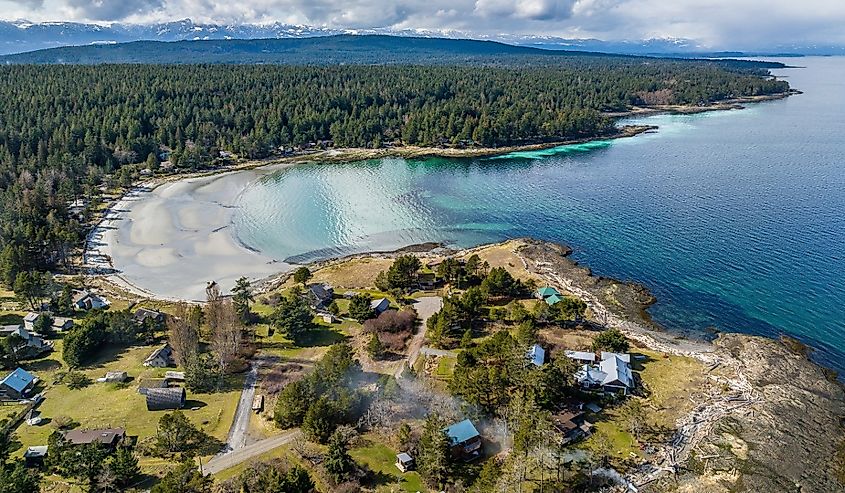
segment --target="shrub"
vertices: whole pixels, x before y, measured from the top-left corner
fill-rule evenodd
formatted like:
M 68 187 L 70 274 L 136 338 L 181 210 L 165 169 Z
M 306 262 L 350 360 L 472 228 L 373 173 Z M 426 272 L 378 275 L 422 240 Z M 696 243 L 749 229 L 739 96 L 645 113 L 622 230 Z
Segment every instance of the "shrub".
M 73 390 L 76 390 L 84 388 L 92 384 L 92 380 L 88 376 L 81 372 L 75 371 L 70 371 L 65 375 L 63 380 L 67 387 Z
M 387 310 L 374 319 L 367 320 L 363 326 L 364 331 L 368 333 L 380 333 L 387 332 L 396 333 L 413 331 L 416 323 L 416 315 L 412 312 L 408 310 L 396 311 L 398 310 Z

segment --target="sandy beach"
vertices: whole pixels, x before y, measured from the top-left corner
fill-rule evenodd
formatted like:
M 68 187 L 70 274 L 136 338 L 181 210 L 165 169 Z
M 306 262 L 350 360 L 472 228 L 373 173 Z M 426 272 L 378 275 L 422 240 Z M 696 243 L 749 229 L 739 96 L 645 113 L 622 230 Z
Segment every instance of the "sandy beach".
M 213 280 L 219 283 L 224 293 L 229 291 L 237 278 L 244 276 L 254 281 L 289 269 L 290 265 L 246 248 L 237 241 L 231 231 L 231 220 L 238 194 L 252 181 L 278 168 L 272 166 L 258 170 L 241 171 L 230 174 L 201 177 L 156 185 L 150 182 L 139 185 L 115 204 L 89 237 L 84 261 L 87 266 L 108 276 L 111 281 L 136 294 L 162 299 L 204 301 L 206 283 Z

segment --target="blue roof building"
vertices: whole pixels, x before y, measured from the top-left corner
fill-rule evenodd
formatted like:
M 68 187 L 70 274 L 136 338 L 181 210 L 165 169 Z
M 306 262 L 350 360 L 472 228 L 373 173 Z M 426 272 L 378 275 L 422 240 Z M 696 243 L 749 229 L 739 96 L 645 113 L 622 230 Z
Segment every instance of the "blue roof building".
M 545 351 L 543 347 L 538 344 L 534 344 L 527 352 L 526 356 L 532 364 L 538 367 L 542 366 L 545 362 Z
M 471 421 L 467 419 L 454 424 L 444 429 L 450 441 L 452 453 L 454 457 L 465 461 L 471 461 L 481 456 L 482 443 L 481 436 Z
M 25 398 L 27 393 L 32 389 L 37 382 L 37 378 L 35 376 L 21 368 L 17 368 L 0 381 L 0 395 L 9 399 L 20 399 Z

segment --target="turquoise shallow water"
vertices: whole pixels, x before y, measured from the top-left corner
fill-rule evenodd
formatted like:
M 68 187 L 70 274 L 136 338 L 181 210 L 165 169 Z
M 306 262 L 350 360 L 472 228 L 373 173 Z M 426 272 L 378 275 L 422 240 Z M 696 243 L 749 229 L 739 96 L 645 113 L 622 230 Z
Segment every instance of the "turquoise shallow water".
M 818 348 L 816 360 L 845 372 L 845 142 L 845 58 L 811 58 L 787 60 L 807 67 L 780 71 L 803 95 L 756 105 L 746 110 L 686 116 L 659 115 L 630 121 L 658 125 L 658 132 L 633 138 L 483 159 L 382 160 L 348 164 L 309 165 L 282 170 L 251 184 L 240 197 L 233 224 L 243 243 L 279 259 L 301 261 L 372 249 L 387 249 L 424 241 L 443 241 L 461 247 L 513 237 L 529 236 L 566 243 L 575 248 L 575 257 L 591 266 L 596 273 L 646 284 L 658 298 L 651 315 L 669 329 L 698 334 L 708 327 L 767 335 L 790 334 Z

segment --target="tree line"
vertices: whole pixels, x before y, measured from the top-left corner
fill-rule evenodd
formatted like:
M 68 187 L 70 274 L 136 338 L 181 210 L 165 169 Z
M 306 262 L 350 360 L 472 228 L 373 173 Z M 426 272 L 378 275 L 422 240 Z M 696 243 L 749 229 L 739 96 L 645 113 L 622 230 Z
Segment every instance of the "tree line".
M 347 147 L 378 147 L 395 143 L 410 145 L 499 145 L 600 136 L 614 132 L 614 121 L 603 114 L 654 100 L 677 104 L 699 104 L 730 97 L 775 93 L 789 89 L 786 83 L 761 76 L 760 70 L 700 62 L 598 58 L 556 67 L 382 66 L 293 67 L 289 66 L 162 66 L 140 65 L 86 66 L 7 66 L 0 70 L 0 280 L 11 286 L 19 272 L 49 270 L 66 264 L 84 237 L 85 212 L 70 207 L 77 199 L 98 197 L 100 185 L 130 185 L 140 167 L 155 169 L 163 158 L 182 168 L 199 169 L 217 160 L 223 150 L 245 158 L 261 158 L 286 148 L 324 141 Z

